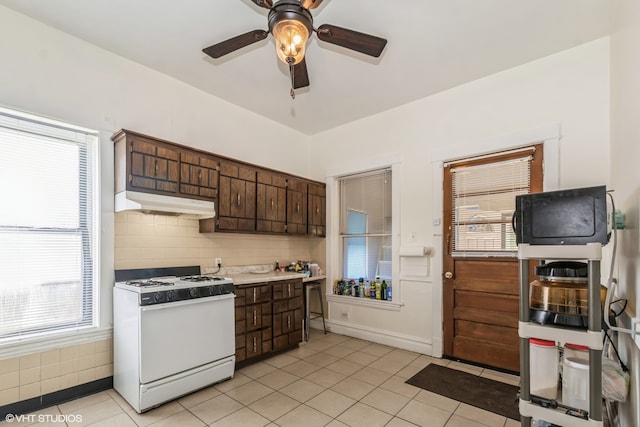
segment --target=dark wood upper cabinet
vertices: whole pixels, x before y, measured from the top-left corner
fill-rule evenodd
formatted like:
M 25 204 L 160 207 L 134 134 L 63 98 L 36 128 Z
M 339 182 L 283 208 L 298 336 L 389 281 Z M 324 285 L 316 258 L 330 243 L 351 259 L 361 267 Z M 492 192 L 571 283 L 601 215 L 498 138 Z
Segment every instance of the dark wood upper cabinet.
M 200 196 L 208 198 L 214 198 L 217 196 L 218 174 L 219 165 L 217 159 L 212 156 L 196 153 L 182 152 L 180 166 L 180 192 L 194 196 Z
M 326 187 L 324 184 L 308 183 L 308 234 L 316 236 L 326 236 Z
M 307 234 L 307 181 L 306 181 L 291 177 L 287 181 L 287 234 Z
M 220 164 L 218 191 L 217 215 L 215 229 L 219 231 L 231 231 L 252 232 L 256 230 L 256 168 L 240 163 L 221 159 Z
M 284 233 L 286 230 L 286 225 L 287 179 L 284 175 L 264 170 L 258 170 L 257 175 L 257 193 L 256 214 L 257 220 L 256 227 L 256 231 L 270 233 Z
M 215 157 L 194 149 L 127 130 L 121 130 L 112 136 L 115 146 L 115 192 L 128 191 L 136 191 L 180 197 L 210 200 L 215 199 L 218 179 L 217 174 L 218 163 Z
M 231 232 L 266 233 L 326 236 L 326 193 L 324 184 L 261 167 L 131 131 L 123 129 L 111 136 L 115 146 L 115 192 L 134 191 L 205 200 L 216 200 L 216 218 L 200 219 L 200 232 Z
M 115 170 L 116 174 L 115 191 L 118 192 L 127 190 L 148 192 L 178 196 L 178 175 L 180 153 L 179 149 L 166 143 L 138 134 L 121 131 L 113 137 L 116 156 Z

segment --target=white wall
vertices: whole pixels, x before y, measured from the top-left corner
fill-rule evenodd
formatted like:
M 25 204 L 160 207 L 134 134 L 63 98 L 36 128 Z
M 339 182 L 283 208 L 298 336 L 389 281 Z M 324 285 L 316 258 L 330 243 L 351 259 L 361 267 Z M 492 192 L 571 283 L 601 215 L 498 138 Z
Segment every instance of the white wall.
M 640 268 L 638 264 L 640 257 L 640 170 L 638 166 L 640 158 L 640 69 L 640 3 L 635 0 L 621 0 L 616 3 L 614 30 L 611 39 L 611 186 L 615 191 L 616 208 L 621 209 L 625 217 L 626 228 L 618 233 L 619 237 L 617 263 L 614 273 L 620 284 L 620 296 L 629 299 L 629 311 L 632 316 L 640 316 L 640 295 L 638 288 L 640 281 Z M 623 359 L 630 367 L 631 386 L 627 404 L 622 405 L 622 426 L 640 426 L 640 376 L 638 372 L 640 365 L 640 351 L 627 334 L 621 334 L 620 341 Z
M 277 123 L 237 107 L 167 76 L 113 54 L 19 14 L 0 5 L 0 56 L 2 60 L 0 71 L 0 105 L 100 130 L 101 140 L 102 229 L 101 266 L 101 326 L 109 328 L 111 319 L 111 291 L 113 284 L 114 255 L 113 170 L 113 147 L 109 137 L 121 127 L 268 167 L 311 178 L 306 163 L 300 160 L 300 153 L 308 150 L 309 138 Z M 28 345 L 23 350 L 12 350 L 12 355 L 29 352 Z M 104 332 L 93 339 L 107 338 Z M 7 354 L 4 348 L 0 353 L 0 359 Z M 47 350 L 41 346 L 30 350 Z
M 335 170 L 357 170 L 368 163 L 375 164 L 385 157 L 401 159 L 401 174 L 393 179 L 400 182 L 400 219 L 399 246 L 424 245 L 434 247 L 434 254 L 431 259 L 431 274 L 400 281 L 401 289 L 393 287 L 405 305 L 398 311 L 377 310 L 368 306 L 350 305 L 351 334 L 372 337 L 408 348 L 433 350 L 434 340 L 441 332 L 441 325 L 435 312 L 440 309 L 441 288 L 440 271 L 442 261 L 440 229 L 431 225 L 441 212 L 431 213 L 442 197 L 434 193 L 433 161 L 442 160 L 443 153 L 473 154 L 508 145 L 512 135 L 520 136 L 533 129 L 553 127 L 560 130 L 559 157 L 559 186 L 565 188 L 609 183 L 609 38 L 604 38 L 470 83 L 312 137 L 312 144 L 316 149 L 314 175 L 332 175 Z M 331 321 L 343 331 L 350 330 L 341 314 L 346 310 L 343 303 L 330 303 Z M 331 281 L 339 278 L 339 270 L 329 264 L 328 271 Z M 417 242 L 409 242 L 412 231 L 417 234 Z M 333 198 L 328 203 L 330 210 L 336 205 Z M 328 260 L 332 251 L 327 240 Z

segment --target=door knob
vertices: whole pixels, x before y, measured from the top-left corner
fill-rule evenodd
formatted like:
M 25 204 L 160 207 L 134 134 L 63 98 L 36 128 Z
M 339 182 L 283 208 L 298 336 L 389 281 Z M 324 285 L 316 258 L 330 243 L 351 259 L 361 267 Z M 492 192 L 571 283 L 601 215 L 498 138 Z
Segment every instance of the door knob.
M 445 272 L 444 276 L 446 279 L 450 279 L 453 278 L 453 273 L 448 271 L 449 272 Z

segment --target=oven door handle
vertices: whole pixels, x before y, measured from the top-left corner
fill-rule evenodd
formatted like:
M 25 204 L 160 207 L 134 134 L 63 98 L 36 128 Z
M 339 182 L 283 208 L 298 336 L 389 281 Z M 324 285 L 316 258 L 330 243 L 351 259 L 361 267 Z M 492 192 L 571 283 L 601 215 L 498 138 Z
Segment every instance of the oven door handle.
M 142 306 L 141 309 L 142 312 L 146 312 L 158 310 L 161 310 L 179 307 L 186 305 L 200 304 L 209 303 L 213 303 L 231 298 L 235 298 L 235 294 L 226 294 L 224 295 L 198 298 L 180 301 L 157 304 L 146 306 Z

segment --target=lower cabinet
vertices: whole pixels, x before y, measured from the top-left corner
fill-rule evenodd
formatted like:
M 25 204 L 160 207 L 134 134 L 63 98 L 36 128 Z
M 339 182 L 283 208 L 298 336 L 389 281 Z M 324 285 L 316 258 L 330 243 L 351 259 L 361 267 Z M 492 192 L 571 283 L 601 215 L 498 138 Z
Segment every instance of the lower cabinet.
M 248 362 L 266 357 L 271 353 L 295 346 L 302 341 L 302 279 L 289 280 L 236 286 L 235 313 L 236 363 Z
M 302 341 L 302 279 L 294 281 L 288 281 L 278 282 L 273 284 L 273 349 L 276 351 L 295 345 Z

